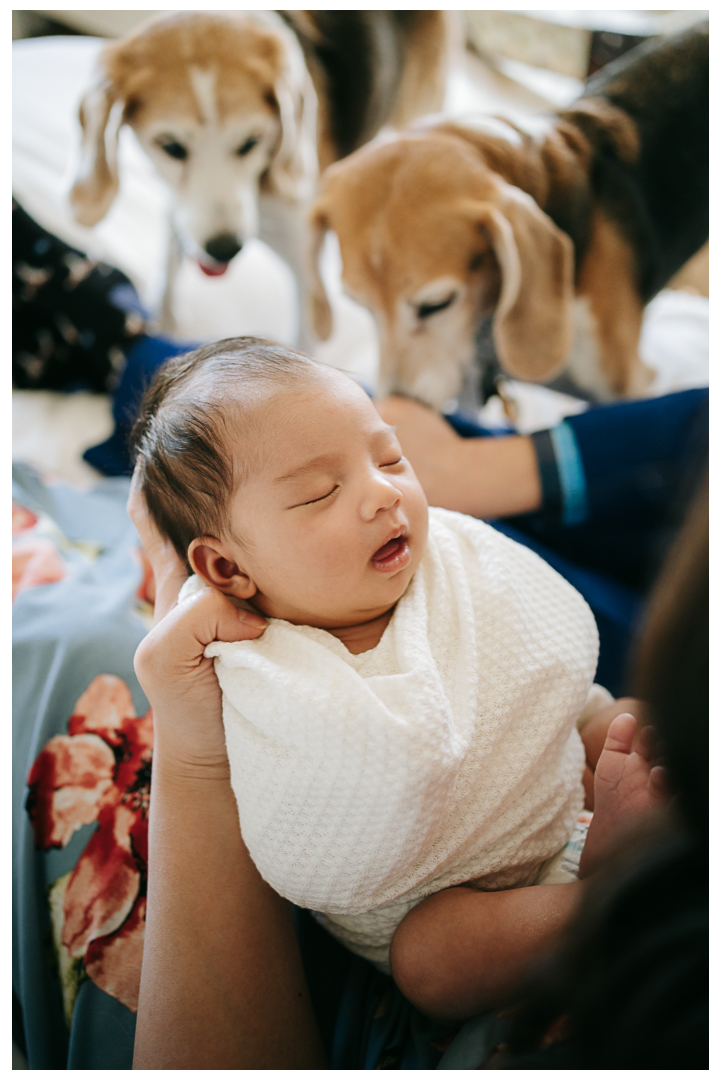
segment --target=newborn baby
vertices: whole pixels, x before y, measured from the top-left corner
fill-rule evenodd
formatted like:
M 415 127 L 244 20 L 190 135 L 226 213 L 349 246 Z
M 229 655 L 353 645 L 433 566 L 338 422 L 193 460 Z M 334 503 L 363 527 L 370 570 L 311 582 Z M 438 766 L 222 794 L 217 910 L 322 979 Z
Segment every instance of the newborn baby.
M 183 593 L 210 586 L 270 617 L 266 632 L 256 640 L 209 645 L 222 691 L 227 748 L 244 841 L 263 877 L 283 896 L 316 912 L 325 926 L 349 947 L 386 970 L 393 931 L 406 913 L 428 895 L 461 882 L 494 891 L 551 880 L 583 807 L 584 748 L 576 727 L 579 718 L 605 702 L 592 691 L 598 644 L 592 613 L 577 592 L 536 555 L 477 520 L 437 508 L 431 510 L 392 430 L 379 416 L 370 398 L 349 376 L 279 346 L 245 337 L 220 342 L 171 361 L 159 372 L 145 398 L 136 429 L 137 478 L 152 518 L 194 573 Z

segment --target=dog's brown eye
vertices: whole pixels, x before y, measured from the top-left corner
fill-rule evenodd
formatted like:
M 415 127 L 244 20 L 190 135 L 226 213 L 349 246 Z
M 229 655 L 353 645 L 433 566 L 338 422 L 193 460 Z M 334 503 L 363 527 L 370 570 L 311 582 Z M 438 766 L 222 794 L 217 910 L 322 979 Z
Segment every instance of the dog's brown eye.
M 245 142 L 239 146 L 236 152 L 238 156 L 245 156 L 258 144 L 259 140 L 257 137 L 251 136 L 245 140 Z
M 177 141 L 172 139 L 162 137 L 156 140 L 158 146 L 167 154 L 171 157 L 177 160 L 185 160 L 188 156 L 188 152 L 187 148 Z
M 425 319 L 449 307 L 457 297 L 457 293 L 453 292 L 449 297 L 444 300 L 434 304 L 428 303 L 418 305 L 417 310 L 418 319 Z
M 470 273 L 482 267 L 486 260 L 486 253 L 477 253 L 472 256 L 469 265 Z

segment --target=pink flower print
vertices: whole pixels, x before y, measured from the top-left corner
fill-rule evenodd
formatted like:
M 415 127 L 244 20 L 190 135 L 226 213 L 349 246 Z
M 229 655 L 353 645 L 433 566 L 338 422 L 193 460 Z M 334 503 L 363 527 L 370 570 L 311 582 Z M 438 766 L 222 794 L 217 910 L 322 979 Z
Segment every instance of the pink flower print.
M 35 761 L 28 778 L 31 793 L 27 805 L 34 827 L 37 846 L 44 849 L 65 847 L 77 829 L 96 820 L 99 807 L 112 789 L 116 763 L 112 748 L 101 738 L 91 733 L 77 737 L 58 735 L 50 740 Z
M 12 554 L 12 600 L 22 591 L 29 588 L 58 581 L 64 578 L 67 572 L 65 564 L 60 556 L 56 543 L 45 537 L 29 535 L 13 542 Z
M 123 925 L 114 933 L 91 941 L 85 953 L 85 966 L 88 976 L 109 994 L 126 1004 L 133 1012 L 137 1011 L 140 973 L 142 962 L 146 906 L 146 899 L 143 895 L 137 901 Z
M 147 830 L 153 733 L 151 712 L 137 718 L 128 687 L 117 676 L 98 675 L 77 702 L 68 724 L 68 735 L 55 736 L 44 747 L 30 771 L 28 806 L 38 848 L 64 847 L 76 829 L 95 820 L 98 824 L 68 880 L 64 893 L 61 942 L 70 957 L 81 958 L 90 979 L 135 1012 L 137 1008 L 145 922 L 145 898 L 147 875 Z
M 32 528 L 37 524 L 38 520 L 37 516 L 30 510 L 13 500 L 12 505 L 12 535 L 15 536 L 22 532 Z

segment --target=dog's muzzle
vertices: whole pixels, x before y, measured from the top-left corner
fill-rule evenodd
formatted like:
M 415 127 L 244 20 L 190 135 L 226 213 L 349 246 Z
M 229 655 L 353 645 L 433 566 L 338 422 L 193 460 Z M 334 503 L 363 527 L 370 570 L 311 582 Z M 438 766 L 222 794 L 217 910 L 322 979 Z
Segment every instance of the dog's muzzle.
M 210 258 L 211 262 L 200 261 L 200 266 L 203 271 L 210 276 L 217 276 L 223 274 L 227 269 L 229 262 L 242 250 L 242 244 L 234 234 L 226 233 L 219 233 L 209 239 L 204 246 L 204 250 Z

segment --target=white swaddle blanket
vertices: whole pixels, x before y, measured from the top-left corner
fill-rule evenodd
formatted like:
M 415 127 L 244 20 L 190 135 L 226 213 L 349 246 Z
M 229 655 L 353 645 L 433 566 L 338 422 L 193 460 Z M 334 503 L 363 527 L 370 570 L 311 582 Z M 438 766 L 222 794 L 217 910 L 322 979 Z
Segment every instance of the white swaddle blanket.
M 529 883 L 569 839 L 582 803 L 583 746 L 574 725 L 589 695 L 597 660 L 598 640 L 594 618 L 582 597 L 538 556 L 475 518 L 432 508 L 427 550 L 377 647 L 355 657 L 329 632 L 273 619 L 257 641 L 209 644 L 222 690 L 227 747 L 244 840 L 262 876 L 280 895 L 322 914 L 321 921 L 350 948 L 386 969 L 391 936 L 403 915 L 422 898 L 444 887 L 472 880 L 481 888 L 498 889 Z

